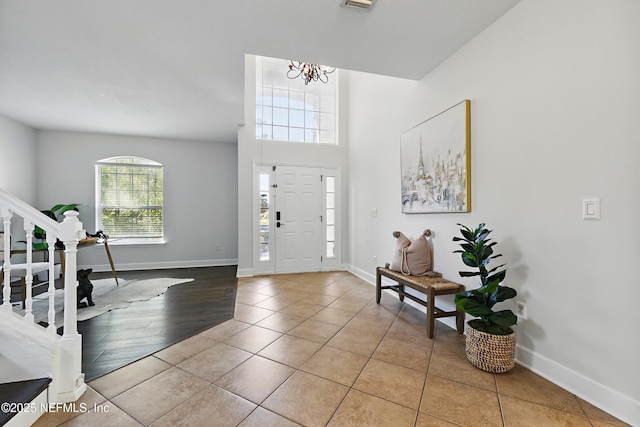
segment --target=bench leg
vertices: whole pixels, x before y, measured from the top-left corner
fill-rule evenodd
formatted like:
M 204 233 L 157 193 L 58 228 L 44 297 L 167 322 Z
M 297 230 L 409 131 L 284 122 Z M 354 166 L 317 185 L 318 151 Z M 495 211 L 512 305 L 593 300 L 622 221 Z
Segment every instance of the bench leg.
M 465 325 L 465 313 L 456 306 L 456 321 L 457 331 L 460 335 L 464 333 Z M 459 292 L 463 292 L 464 290 L 464 286 L 460 286 Z
M 376 268 L 376 303 L 379 304 L 381 299 L 381 276 L 379 270 L 379 268 Z
M 402 294 L 405 290 L 405 289 L 404 285 L 400 284 L 398 284 L 399 289 L 400 291 L 398 296 L 400 301 L 404 301 L 404 295 Z
M 428 338 L 433 338 L 435 330 L 435 294 L 433 288 L 430 287 L 427 292 L 427 305 L 426 309 L 427 321 L 427 334 Z

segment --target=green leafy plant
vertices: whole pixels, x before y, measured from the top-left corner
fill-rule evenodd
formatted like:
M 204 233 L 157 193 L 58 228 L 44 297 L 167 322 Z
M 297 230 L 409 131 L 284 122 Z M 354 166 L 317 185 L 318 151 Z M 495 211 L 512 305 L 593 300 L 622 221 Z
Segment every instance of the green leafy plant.
M 67 210 L 77 210 L 77 207 L 83 204 L 73 203 L 75 204 L 58 204 L 53 207 L 49 210 L 40 211 L 44 214 L 54 220 L 59 222 L 63 218 L 61 217 Z M 41 228 L 35 225 L 34 232 L 34 237 L 44 241 L 46 238 L 46 232 Z M 34 243 L 34 249 L 46 249 L 48 245 L 44 242 L 39 243 Z
M 499 284 L 505 279 L 506 269 L 500 270 L 505 264 L 488 269 L 488 265 L 491 260 L 503 256 L 499 254 L 494 254 L 493 248 L 497 243 L 488 237 L 492 230 L 485 229 L 485 224 L 481 223 L 473 230 L 459 223 L 462 237 L 454 237 L 453 241 L 460 242 L 461 249 L 453 252 L 460 253 L 464 264 L 473 268 L 477 268 L 477 271 L 459 271 L 460 277 L 467 277 L 480 276 L 480 288 L 459 293 L 455 295 L 455 302 L 458 308 L 472 316 L 480 318 L 469 321 L 470 326 L 481 331 L 498 335 L 508 335 L 514 331 L 509 327 L 517 323 L 517 316 L 510 310 L 493 311 L 494 304 L 516 297 L 517 293 L 515 289 Z

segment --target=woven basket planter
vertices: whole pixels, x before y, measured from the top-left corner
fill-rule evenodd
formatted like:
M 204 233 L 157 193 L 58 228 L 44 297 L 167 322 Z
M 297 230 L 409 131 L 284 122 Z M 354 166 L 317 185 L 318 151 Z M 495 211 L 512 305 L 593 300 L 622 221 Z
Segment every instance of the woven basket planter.
M 467 321 L 466 338 L 466 352 L 467 358 L 471 364 L 482 370 L 492 373 L 503 373 L 512 369 L 515 364 L 514 360 L 515 356 L 516 336 L 515 332 L 508 335 L 496 335 L 483 332 L 475 329 Z

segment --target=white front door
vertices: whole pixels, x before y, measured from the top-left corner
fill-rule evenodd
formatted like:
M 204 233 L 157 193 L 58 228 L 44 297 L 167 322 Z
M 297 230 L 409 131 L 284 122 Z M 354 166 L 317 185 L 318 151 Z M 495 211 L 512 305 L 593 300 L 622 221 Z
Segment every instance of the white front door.
M 279 273 L 286 272 L 317 271 L 321 269 L 322 243 L 322 204 L 321 169 L 308 167 L 277 166 L 275 172 L 275 262 L 275 271 Z

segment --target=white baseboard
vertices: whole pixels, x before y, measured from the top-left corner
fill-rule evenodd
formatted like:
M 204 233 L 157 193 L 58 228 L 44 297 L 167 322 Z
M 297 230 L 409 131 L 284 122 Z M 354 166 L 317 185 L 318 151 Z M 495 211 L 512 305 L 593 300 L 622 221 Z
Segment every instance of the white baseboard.
M 370 283 L 371 284 L 375 285 L 375 275 L 367 272 L 356 267 L 350 264 L 343 264 L 342 266 L 344 270 L 346 270 L 350 272 L 360 278 Z
M 130 263 L 117 262 L 115 266 L 117 272 L 124 271 L 140 270 L 161 269 L 184 268 L 210 267 L 215 266 L 222 266 L 237 265 L 238 261 L 237 259 L 220 259 L 216 260 L 194 260 L 182 261 L 160 262 Z M 110 272 L 111 268 L 109 264 L 99 264 L 97 265 L 79 265 L 77 269 L 87 268 L 91 268 L 96 272 Z
M 242 269 L 239 268 L 237 271 L 237 277 L 250 277 L 254 276 L 254 269 L 250 268 L 246 268 Z
M 516 361 L 530 370 L 617 418 L 631 425 L 640 426 L 640 402 L 626 395 L 599 383 L 588 377 L 531 350 L 517 344 L 516 349 Z

